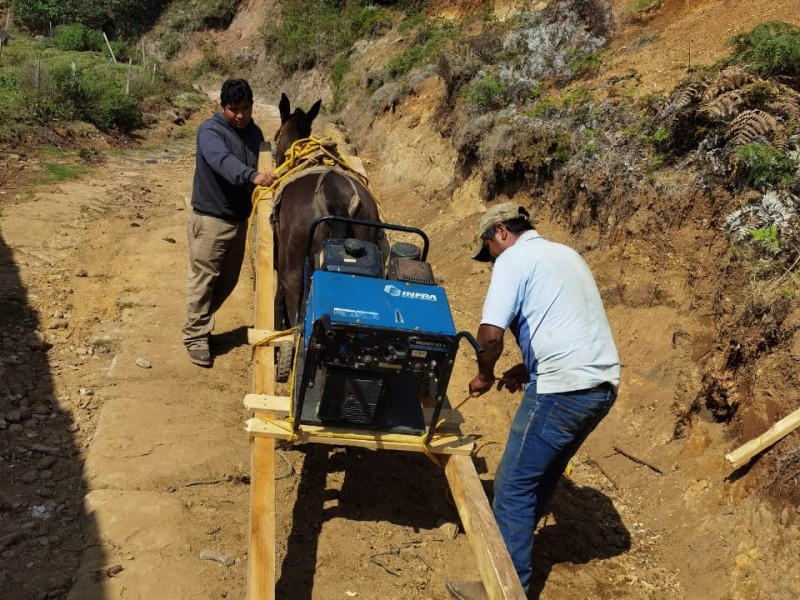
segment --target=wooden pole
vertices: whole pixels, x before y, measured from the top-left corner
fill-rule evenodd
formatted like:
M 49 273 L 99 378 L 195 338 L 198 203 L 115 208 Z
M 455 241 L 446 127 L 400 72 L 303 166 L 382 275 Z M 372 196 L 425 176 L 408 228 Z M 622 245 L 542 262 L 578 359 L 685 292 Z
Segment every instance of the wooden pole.
M 115 64 L 117 62 L 112 48 L 108 39 L 108 38 L 104 31 L 102 34 L 105 41 L 110 52 L 112 60 Z
M 764 433 L 741 446 L 735 450 L 725 455 L 726 460 L 731 464 L 734 469 L 737 469 L 749 462 L 751 458 L 774 444 L 793 431 L 800 426 L 800 408 L 776 423 Z
M 142 65 L 145 70 L 147 70 L 148 64 L 147 66 L 147 61 L 145 47 L 145 42 L 144 38 L 141 38 L 141 43 L 142 61 Z
M 126 80 L 125 88 L 125 92 L 124 92 L 126 96 L 130 94 L 131 73 L 132 65 L 132 58 L 129 58 Z
M 443 456 L 439 459 L 445 463 L 445 473 L 460 517 L 476 558 L 479 573 L 490 600 L 525 600 L 526 596 L 498 528 L 473 462 L 470 456 Z
M 274 467 L 275 451 L 274 440 L 267 438 L 253 438 L 251 444 L 250 522 L 247 585 L 247 600 L 274 600 L 276 577 L 275 542 L 275 500 Z M 259 205 L 256 214 L 256 245 L 255 328 L 274 329 L 274 277 L 272 229 L 269 221 L 271 209 L 270 204 L 265 202 Z M 274 346 L 257 346 L 253 354 L 253 366 L 254 372 L 253 389 L 256 394 L 274 394 Z M 259 171 L 272 170 L 269 144 L 264 142 L 259 157 Z

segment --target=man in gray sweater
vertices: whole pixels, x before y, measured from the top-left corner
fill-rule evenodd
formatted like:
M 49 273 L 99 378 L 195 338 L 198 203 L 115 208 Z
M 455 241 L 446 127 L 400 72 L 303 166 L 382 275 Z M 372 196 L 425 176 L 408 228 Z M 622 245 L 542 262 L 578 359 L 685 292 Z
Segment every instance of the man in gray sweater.
M 230 79 L 224 82 L 221 92 L 221 111 L 202 123 L 197 132 L 196 162 L 188 228 L 189 257 L 186 288 L 187 319 L 181 333 L 192 363 L 206 367 L 214 365 L 208 340 L 214 327 L 214 315 L 236 286 L 244 257 L 248 219 L 251 211 L 251 196 L 255 186 L 269 186 L 275 179 L 275 173 L 257 171 L 259 148 L 264 138 L 261 130 L 252 120 L 253 92 L 245 79 Z

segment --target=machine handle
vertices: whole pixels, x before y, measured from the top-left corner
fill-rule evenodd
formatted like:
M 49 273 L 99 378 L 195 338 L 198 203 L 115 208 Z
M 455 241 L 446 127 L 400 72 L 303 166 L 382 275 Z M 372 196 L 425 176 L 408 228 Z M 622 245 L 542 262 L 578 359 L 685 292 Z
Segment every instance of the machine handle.
M 341 222 L 353 225 L 363 226 L 378 229 L 384 229 L 416 234 L 423 240 L 423 248 L 421 252 L 421 261 L 426 261 L 430 243 L 427 234 L 420 229 L 413 227 L 365 220 L 335 215 L 325 215 L 315 220 L 310 227 L 309 236 L 306 249 L 306 261 L 310 257 L 316 228 L 321 224 L 330 221 L 334 221 Z
M 471 333 L 466 331 L 461 331 L 457 333 L 456 338 L 457 344 L 462 338 L 466 339 L 475 350 L 477 355 L 481 355 L 484 350 Z
M 332 339 L 334 337 L 334 333 L 330 316 L 327 312 L 321 316 L 321 324 L 325 335 L 328 339 Z

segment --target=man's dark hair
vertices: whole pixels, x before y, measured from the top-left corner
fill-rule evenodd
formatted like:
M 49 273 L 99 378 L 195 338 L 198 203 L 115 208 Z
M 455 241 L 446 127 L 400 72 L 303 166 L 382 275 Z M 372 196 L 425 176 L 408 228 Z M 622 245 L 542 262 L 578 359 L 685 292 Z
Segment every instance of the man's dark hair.
M 221 104 L 223 107 L 238 104 L 245 101 L 253 102 L 253 93 L 248 82 L 244 79 L 227 79 L 224 83 L 221 90 Z
M 535 229 L 527 216 L 503 221 L 502 222 L 508 231 L 515 234 L 519 234 L 526 231 Z M 487 241 L 494 238 L 496 229 L 496 225 L 489 228 L 483 236 L 482 239 Z

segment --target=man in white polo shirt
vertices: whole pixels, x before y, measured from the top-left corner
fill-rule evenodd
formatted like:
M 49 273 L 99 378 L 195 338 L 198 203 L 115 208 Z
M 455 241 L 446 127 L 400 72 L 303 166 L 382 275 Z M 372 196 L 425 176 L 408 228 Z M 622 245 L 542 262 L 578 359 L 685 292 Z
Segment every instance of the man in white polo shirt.
M 495 477 L 493 512 L 524 589 L 529 590 L 532 572 L 532 553 L 536 523 L 540 520 L 570 459 L 615 402 L 620 376 L 619 358 L 595 281 L 586 263 L 574 249 L 544 239 L 532 227 L 527 210 L 513 202 L 491 206 L 479 223 L 479 245 L 475 260 L 494 263 L 477 338 L 485 350 L 478 360 L 478 372 L 468 386 L 472 397 L 488 392 L 495 382 L 513 392 L 526 390 L 511 426 L 506 447 Z M 494 368 L 503 350 L 505 329 L 513 332 L 522 353 L 522 362 L 496 378 Z M 460 600 L 476 600 L 488 598 L 481 582 L 448 580 L 445 585 L 452 596 Z

